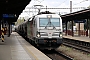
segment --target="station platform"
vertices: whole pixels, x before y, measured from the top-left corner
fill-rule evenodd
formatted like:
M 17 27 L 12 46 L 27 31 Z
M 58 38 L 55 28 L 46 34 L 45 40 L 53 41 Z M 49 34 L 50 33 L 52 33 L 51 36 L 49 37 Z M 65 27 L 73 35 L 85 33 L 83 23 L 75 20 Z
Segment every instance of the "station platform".
M 67 39 L 77 40 L 85 42 L 90 42 L 90 38 L 85 36 L 71 36 L 69 35 L 65 36 L 64 34 L 63 38 L 69 38 Z
M 11 36 L 9 37 L 5 36 L 5 42 L 2 42 L 0 38 L 0 60 L 51 60 L 51 59 L 37 49 L 25 40 L 17 33 L 16 32 L 12 32 Z

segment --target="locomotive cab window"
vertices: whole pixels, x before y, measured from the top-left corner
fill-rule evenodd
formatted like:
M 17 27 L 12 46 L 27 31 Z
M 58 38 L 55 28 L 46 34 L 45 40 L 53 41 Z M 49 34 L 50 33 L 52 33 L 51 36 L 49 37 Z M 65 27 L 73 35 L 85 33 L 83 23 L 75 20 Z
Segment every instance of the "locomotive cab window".
M 60 27 L 60 19 L 58 18 L 40 18 L 39 21 L 39 26 L 42 27 L 46 27 L 44 26 L 51 27 L 55 26 L 56 27 Z
M 51 18 L 51 23 L 56 27 L 60 27 L 60 19 L 58 18 Z
M 48 23 L 48 19 L 46 18 L 40 18 L 39 20 L 40 24 L 39 22 L 40 27 L 45 27 Z

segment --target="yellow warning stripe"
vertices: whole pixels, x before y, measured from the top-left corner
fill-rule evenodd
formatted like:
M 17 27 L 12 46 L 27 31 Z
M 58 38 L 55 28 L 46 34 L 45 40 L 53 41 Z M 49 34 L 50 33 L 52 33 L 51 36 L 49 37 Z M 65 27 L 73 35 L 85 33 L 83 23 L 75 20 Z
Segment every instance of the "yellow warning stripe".
M 3 43 L 4 41 L 4 28 L 2 28 L 2 36 L 1 34 L 2 38 Z
M 26 48 L 31 55 L 34 55 L 32 56 L 36 59 L 34 60 L 40 60 L 29 50 L 28 46 L 27 48 L 25 44 L 25 46 Z
M 2 31 L 4 31 L 4 28 L 2 28 Z
M 2 32 L 3 37 L 4 35 L 4 33 Z
M 4 38 L 1 39 L 4 41 Z

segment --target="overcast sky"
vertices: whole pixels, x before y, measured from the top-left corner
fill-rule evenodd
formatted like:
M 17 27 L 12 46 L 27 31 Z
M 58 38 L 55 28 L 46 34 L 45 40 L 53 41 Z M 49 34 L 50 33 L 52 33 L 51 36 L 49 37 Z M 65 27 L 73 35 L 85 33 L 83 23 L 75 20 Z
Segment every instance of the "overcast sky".
M 70 1 L 72 1 L 72 7 L 74 8 L 78 7 L 76 8 L 82 7 L 86 7 L 86 9 L 89 5 L 90 7 L 90 0 L 31 0 L 30 4 L 29 4 L 25 7 L 32 7 L 34 5 L 43 5 L 43 7 L 46 7 L 47 5 L 47 8 L 70 8 Z M 56 10 L 56 9 L 51 10 L 47 9 L 50 11 L 57 12 L 63 13 L 62 14 L 66 13 L 70 13 L 70 9 L 60 9 Z M 21 14 L 20 17 L 30 16 L 28 15 L 32 14 L 34 13 L 25 13 L 25 12 Z M 78 11 L 83 9 L 72 9 L 72 12 Z M 25 9 L 24 11 L 31 11 L 29 9 Z M 42 9 L 41 11 L 43 11 Z

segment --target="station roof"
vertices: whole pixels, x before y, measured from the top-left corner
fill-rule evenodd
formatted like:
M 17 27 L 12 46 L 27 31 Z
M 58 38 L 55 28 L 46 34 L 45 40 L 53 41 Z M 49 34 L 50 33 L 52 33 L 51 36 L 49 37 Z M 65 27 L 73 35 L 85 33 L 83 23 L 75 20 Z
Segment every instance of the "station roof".
M 11 14 L 9 15 L 15 14 L 17 17 L 13 18 L 10 18 L 6 19 L 10 22 L 14 22 L 18 20 L 17 19 L 18 17 L 29 3 L 30 3 L 31 0 L 0 0 L 0 20 L 2 20 L 3 16 L 3 14 Z M 90 9 L 87 9 L 83 10 L 72 13 L 64 15 L 61 15 L 61 16 L 63 20 L 63 22 L 67 21 L 78 20 L 90 18 Z
M 61 15 L 62 18 L 64 23 L 66 21 L 79 20 L 86 19 L 90 19 L 90 9 L 85 9 L 80 11 L 79 11 L 67 14 L 63 15 Z
M 10 22 L 10 19 L 12 23 L 13 22 L 17 21 L 17 19 L 20 14 L 21 12 L 22 14 L 22 12 L 29 3 L 31 0 L 0 0 L 0 21 L 3 17 L 3 13 L 4 14 L 10 15 L 8 14 L 12 15 L 15 14 L 17 16 L 14 18 L 10 18 L 6 19 L 9 20 Z

